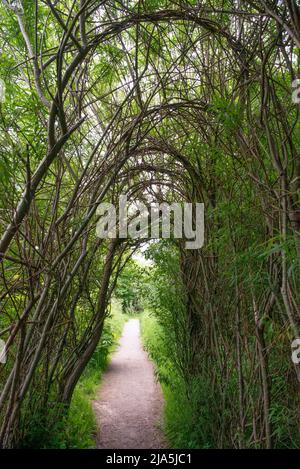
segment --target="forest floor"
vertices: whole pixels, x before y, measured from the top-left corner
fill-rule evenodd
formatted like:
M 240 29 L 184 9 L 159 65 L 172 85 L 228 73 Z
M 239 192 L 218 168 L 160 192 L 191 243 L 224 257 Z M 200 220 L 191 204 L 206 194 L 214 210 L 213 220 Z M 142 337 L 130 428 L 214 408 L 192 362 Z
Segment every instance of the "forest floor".
M 140 324 L 138 319 L 130 319 L 125 325 L 118 349 L 113 355 L 110 363 L 103 377 L 96 399 L 93 404 L 98 426 L 97 448 L 138 449 L 145 448 L 149 449 L 160 448 L 166 448 L 167 444 L 162 432 L 163 398 L 160 387 L 155 378 L 153 366 L 142 346 L 140 336 Z

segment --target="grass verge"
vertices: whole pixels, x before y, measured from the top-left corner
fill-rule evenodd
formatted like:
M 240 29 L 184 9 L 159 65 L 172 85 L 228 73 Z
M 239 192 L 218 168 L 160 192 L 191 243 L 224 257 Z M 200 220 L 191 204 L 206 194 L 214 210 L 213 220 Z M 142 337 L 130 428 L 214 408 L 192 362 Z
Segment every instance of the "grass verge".
M 208 436 L 203 431 L 207 426 L 205 420 L 210 417 L 202 412 L 202 419 L 199 419 L 199 398 L 206 391 L 200 388 L 202 384 L 198 382 L 192 383 L 188 393 L 186 385 L 175 368 L 167 343 L 165 339 L 163 330 L 153 315 L 146 311 L 140 316 L 141 322 L 141 331 L 143 344 L 150 357 L 153 361 L 155 366 L 156 374 L 161 385 L 165 400 L 164 417 L 165 426 L 164 430 L 171 447 L 183 449 L 210 447 Z
M 101 340 L 93 356 L 78 383 L 75 389 L 68 415 L 65 422 L 61 447 L 85 449 L 95 447 L 96 421 L 92 406 L 92 402 L 96 395 L 96 391 L 100 383 L 102 375 L 108 365 L 110 356 L 116 347 L 124 325 L 128 317 L 121 312 L 121 308 L 118 302 L 114 301 L 112 304 L 112 309 L 111 316 L 106 319 L 104 330 Z

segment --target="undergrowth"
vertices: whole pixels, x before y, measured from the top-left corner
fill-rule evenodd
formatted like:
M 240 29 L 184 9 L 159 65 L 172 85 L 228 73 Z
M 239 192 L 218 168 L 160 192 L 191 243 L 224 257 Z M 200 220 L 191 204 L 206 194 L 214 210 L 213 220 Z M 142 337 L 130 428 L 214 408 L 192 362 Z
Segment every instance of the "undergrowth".
M 101 380 L 102 375 L 108 364 L 110 355 L 116 346 L 124 325 L 127 319 L 126 315 L 122 313 L 120 305 L 118 301 L 113 301 L 110 315 L 106 319 L 103 333 L 97 348 L 80 379 L 75 389 L 68 413 L 60 419 L 53 419 L 55 426 L 43 421 L 43 416 L 39 415 L 32 415 L 32 425 L 30 433 L 23 442 L 22 447 L 29 448 L 87 449 L 95 447 L 95 437 L 97 429 L 96 421 L 92 406 L 92 402 L 95 398 L 97 389 Z M 59 411 L 57 403 L 53 404 L 53 415 Z
M 199 419 L 199 408 L 202 398 L 206 398 L 207 394 L 203 384 L 196 380 L 190 383 L 188 390 L 185 382 L 176 369 L 170 356 L 170 350 L 166 343 L 163 330 L 153 315 L 148 312 L 144 312 L 141 316 L 141 326 L 142 338 L 144 346 L 154 363 L 157 377 L 162 387 L 165 400 L 165 407 L 164 411 L 165 417 L 165 433 L 172 448 L 209 448 L 213 446 L 209 432 L 209 427 L 210 415 L 208 406 L 202 408 L 201 419 Z
M 94 354 L 76 387 L 68 415 L 65 428 L 65 432 L 66 447 L 71 448 L 90 448 L 95 446 L 94 436 L 96 432 L 96 422 L 92 407 L 92 401 L 95 397 L 97 388 L 101 380 L 101 377 L 107 366 L 111 352 L 115 349 L 123 328 L 125 322 L 127 318 L 126 315 L 122 314 L 120 306 L 118 302 L 113 302 L 111 316 L 107 318 L 101 340 Z

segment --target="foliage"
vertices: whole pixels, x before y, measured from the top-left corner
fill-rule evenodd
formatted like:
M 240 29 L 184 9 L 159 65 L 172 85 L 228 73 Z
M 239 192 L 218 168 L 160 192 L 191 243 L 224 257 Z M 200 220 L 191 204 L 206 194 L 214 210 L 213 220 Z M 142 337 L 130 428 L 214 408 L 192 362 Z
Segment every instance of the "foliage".
M 136 313 L 140 312 L 143 308 L 143 300 L 146 288 L 146 280 L 145 276 L 147 275 L 144 269 L 133 259 L 129 259 L 120 275 L 119 275 L 115 291 L 116 298 L 120 300 L 122 305 L 122 309 L 123 313 Z
M 299 74 L 300 8 L 296 0 L 282 2 L 238 1 L 222 0 L 189 1 L 155 0 L 142 2 L 44 1 L 0 1 L 0 37 L 2 42 L 0 76 L 6 87 L 5 99 L 0 105 L 0 338 L 7 343 L 8 361 L 0 367 L 0 447 L 68 445 L 63 436 L 53 443 L 54 435 L 59 434 L 77 384 L 88 366 L 104 367 L 112 337 L 106 333 L 109 305 L 115 288 L 125 310 L 133 312 L 147 306 L 155 315 L 164 336 L 157 350 L 168 350 L 168 364 L 158 363 L 162 381 L 174 381 L 185 410 L 184 437 L 171 436 L 180 445 L 243 448 L 299 447 L 299 365 L 291 363 L 291 340 L 300 336 L 299 306 L 300 278 L 300 174 L 299 103 L 293 97 L 292 83 Z M 141 200 L 148 206 L 167 202 L 205 204 L 205 244 L 202 250 L 186 250 L 185 239 L 172 239 L 150 244 L 149 257 L 155 262 L 148 275 L 127 259 L 149 238 L 98 239 L 96 228 L 99 218 L 97 207 L 103 202 L 117 205 L 120 196 L 125 194 L 132 205 Z M 87 407 L 77 394 L 78 416 Z M 93 377 L 85 381 L 86 389 L 93 389 Z
M 94 413 L 92 407 L 92 401 L 95 399 L 97 390 L 101 381 L 101 377 L 107 366 L 109 361 L 110 355 L 115 349 L 122 331 L 126 317 L 121 312 L 121 308 L 118 302 L 114 300 L 112 306 L 112 311 L 107 321 L 100 341 L 82 376 L 75 389 L 70 407 L 66 413 L 62 407 L 61 419 L 58 422 L 55 417 L 57 413 L 57 403 L 53 403 L 53 424 L 49 424 L 49 421 L 42 424 L 45 415 L 37 414 L 32 417 L 32 425 L 31 430 L 24 441 L 22 447 L 28 448 L 87 449 L 95 447 L 95 436 L 97 431 L 97 427 Z M 47 416 L 51 422 L 51 414 Z

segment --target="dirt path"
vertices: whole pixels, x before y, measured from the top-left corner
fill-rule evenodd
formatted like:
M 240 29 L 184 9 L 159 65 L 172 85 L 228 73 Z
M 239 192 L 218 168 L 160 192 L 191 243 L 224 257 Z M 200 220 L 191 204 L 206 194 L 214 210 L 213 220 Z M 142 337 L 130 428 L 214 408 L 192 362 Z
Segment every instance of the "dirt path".
M 159 429 L 161 423 L 163 402 L 163 398 L 160 387 L 155 380 L 153 367 L 141 345 L 140 336 L 140 327 L 138 319 L 131 319 L 125 324 L 119 348 L 114 354 L 107 370 L 103 377 L 103 381 L 98 393 L 97 399 L 93 404 L 100 431 L 97 438 L 97 448 L 119 449 L 131 448 L 166 448 L 163 435 Z

